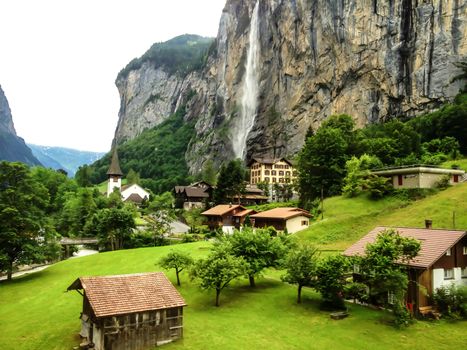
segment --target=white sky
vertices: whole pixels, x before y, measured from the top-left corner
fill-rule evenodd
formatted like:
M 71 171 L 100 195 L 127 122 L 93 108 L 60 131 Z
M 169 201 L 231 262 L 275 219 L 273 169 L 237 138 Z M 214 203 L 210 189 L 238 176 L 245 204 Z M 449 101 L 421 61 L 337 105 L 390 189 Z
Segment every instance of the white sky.
M 49 146 L 59 146 L 92 151 L 109 151 L 118 119 L 119 101 L 118 91 L 114 84 L 118 72 L 134 58 L 142 55 L 153 43 L 167 40 L 178 35 L 187 33 L 213 37 L 217 35 L 218 23 L 226 0 L 34 0 L 0 0 L 0 83 L 9 102 L 17 134 L 30 143 Z

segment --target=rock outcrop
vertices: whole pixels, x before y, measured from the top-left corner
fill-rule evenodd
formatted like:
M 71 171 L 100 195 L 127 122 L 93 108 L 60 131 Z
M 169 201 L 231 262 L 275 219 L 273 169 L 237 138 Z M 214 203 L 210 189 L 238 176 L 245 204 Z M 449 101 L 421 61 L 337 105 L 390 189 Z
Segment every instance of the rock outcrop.
M 467 2 L 454 0 L 261 0 L 258 4 L 258 42 L 251 43 L 252 21 L 256 0 L 228 0 L 221 16 L 218 36 L 202 70 L 195 71 L 182 78 L 146 64 L 130 72 L 127 77 L 117 82 L 121 96 L 120 118 L 116 134 L 117 141 L 123 141 L 136 136 L 144 129 L 158 124 L 181 106 L 186 106 L 186 119 L 196 119 L 197 136 L 190 144 L 186 158 L 192 172 L 200 171 L 203 161 L 211 157 L 217 163 L 239 155 L 232 146 L 233 133 L 239 133 L 238 123 L 241 118 L 245 79 L 248 63 L 248 50 L 254 45 L 258 46 L 258 67 L 255 73 L 257 88 L 256 114 L 253 118 L 253 126 L 246 136 L 246 152 L 241 155 L 245 160 L 253 156 L 276 157 L 293 155 L 302 147 L 306 131 L 310 125 L 316 129 L 330 114 L 345 113 L 352 115 L 359 126 L 402 115 L 415 115 L 435 109 L 455 96 L 464 82 L 452 82 L 452 78 L 461 72 L 453 63 L 467 59 Z
M 26 145 L 23 139 L 17 136 L 14 126 L 10 108 L 8 101 L 0 85 L 0 160 L 15 161 L 19 161 L 31 165 L 40 165 L 40 163 L 33 155 L 30 149 Z

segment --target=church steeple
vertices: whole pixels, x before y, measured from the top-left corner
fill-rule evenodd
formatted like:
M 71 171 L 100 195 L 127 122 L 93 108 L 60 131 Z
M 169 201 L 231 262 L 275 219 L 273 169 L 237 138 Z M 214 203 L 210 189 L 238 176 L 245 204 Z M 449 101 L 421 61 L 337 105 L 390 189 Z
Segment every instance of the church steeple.
M 118 188 L 119 192 L 121 189 L 121 179 L 123 175 L 119 164 L 119 160 L 117 150 L 115 146 L 114 145 L 112 152 L 112 154 L 111 163 L 107 172 L 108 178 L 107 196 L 111 196 L 110 195 L 114 190 L 114 188 Z

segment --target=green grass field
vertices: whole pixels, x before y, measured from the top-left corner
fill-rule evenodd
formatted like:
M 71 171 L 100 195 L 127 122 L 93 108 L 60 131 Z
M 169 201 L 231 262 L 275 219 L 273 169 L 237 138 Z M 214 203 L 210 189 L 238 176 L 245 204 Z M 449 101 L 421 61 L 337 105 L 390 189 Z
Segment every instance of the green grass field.
M 260 278 L 256 289 L 250 289 L 247 280 L 239 280 L 221 294 L 221 307 L 214 307 L 214 293 L 202 291 L 188 279 L 187 274 L 182 274 L 182 285 L 179 290 L 188 303 L 184 320 L 184 339 L 163 347 L 167 349 L 252 349 L 260 347 L 270 349 L 396 349 L 445 349 L 461 348 L 465 343 L 466 322 L 417 322 L 408 329 L 397 330 L 387 323 L 389 316 L 383 312 L 350 304 L 350 317 L 340 321 L 330 320 L 328 312 L 319 310 L 319 296 L 311 290 L 304 289 L 302 305 L 296 305 L 296 288 L 278 281 L 279 273 L 275 272 Z M 80 322 L 78 318 L 81 310 L 82 297 L 76 292 L 64 292 L 77 276 L 116 274 L 155 271 L 154 261 L 174 247 L 160 247 L 138 249 L 106 253 L 60 262 L 41 272 L 18 278 L 9 283 L 0 283 L 0 350 L 20 349 L 71 349 L 79 343 Z M 176 246 L 189 252 L 195 257 L 204 256 L 208 251 L 210 243 L 199 242 Z M 175 283 L 175 275 L 170 271 L 167 275 Z
M 399 197 L 389 197 L 375 201 L 364 195 L 355 198 L 335 197 L 324 200 L 324 220 L 319 219 L 311 223 L 308 229 L 296 233 L 302 239 L 307 240 L 315 244 L 322 250 L 343 250 L 356 241 L 376 226 L 424 227 L 424 219 L 433 219 L 433 228 L 453 228 L 453 212 L 455 212 L 455 225 L 457 229 L 467 229 L 467 182 L 447 189 L 436 194 L 420 200 L 410 202 Z
M 202 291 L 183 274 L 181 292 L 188 304 L 185 313 L 183 340 L 163 347 L 167 349 L 250 349 L 259 347 L 273 349 L 459 349 L 465 348 L 466 322 L 450 322 L 443 320 L 438 322 L 418 321 L 407 329 L 397 330 L 387 323 L 391 316 L 386 313 L 350 304 L 351 317 L 340 321 L 331 320 L 328 313 L 319 309 L 319 295 L 309 289 L 304 289 L 302 306 L 295 303 L 296 288 L 280 282 L 281 272 L 271 270 L 259 279 L 257 289 L 249 289 L 247 280 L 239 280 L 221 294 L 221 308 L 214 307 L 214 293 Z M 198 242 L 174 246 L 128 250 L 104 253 L 60 262 L 43 271 L 0 283 L 0 350 L 71 349 L 79 344 L 80 322 L 78 318 L 81 311 L 82 296 L 75 292 L 65 292 L 67 287 L 79 276 L 119 274 L 156 271 L 161 269 L 154 265 L 158 259 L 172 249 L 188 250 L 196 258 L 203 256 L 209 251 L 210 243 Z M 389 197 L 379 201 L 374 201 L 364 196 L 350 199 L 339 196 L 325 200 L 325 218 L 312 223 L 308 229 L 297 234 L 300 239 L 311 241 L 319 246 L 321 250 L 342 250 L 377 225 L 400 226 L 423 226 L 425 218 L 432 219 L 435 228 L 452 228 L 452 211 L 456 212 L 456 228 L 467 228 L 467 182 L 413 203 L 399 197 Z M 174 282 L 176 277 L 171 270 L 167 275 Z

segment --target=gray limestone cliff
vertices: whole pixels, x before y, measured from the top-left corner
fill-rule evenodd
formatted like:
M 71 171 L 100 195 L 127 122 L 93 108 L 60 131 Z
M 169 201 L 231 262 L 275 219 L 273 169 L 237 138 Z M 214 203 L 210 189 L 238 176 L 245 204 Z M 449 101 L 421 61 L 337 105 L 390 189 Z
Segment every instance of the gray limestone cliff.
M 155 68 L 149 64 L 144 64 L 116 82 L 121 96 L 120 116 L 115 139 L 120 142 L 133 138 L 146 128 L 156 126 L 181 106 L 186 106 L 186 120 L 196 120 L 196 136 L 190 144 L 185 158 L 192 172 L 198 172 L 206 159 L 211 158 L 217 163 L 238 156 L 248 159 L 254 156 L 276 157 L 293 155 L 302 147 L 306 131 L 310 125 L 316 129 L 330 114 L 345 113 L 352 115 L 359 126 L 401 115 L 415 115 L 435 109 L 455 96 L 464 82 L 450 80 L 460 72 L 453 63 L 467 60 L 467 2 L 456 0 L 260 0 L 228 0 L 221 16 L 218 35 L 203 68 L 183 76 L 168 73 L 164 67 Z M 240 133 L 244 133 L 244 150 L 234 146 Z M 254 104 L 248 101 L 247 94 L 254 94 Z
M 40 165 L 40 162 L 33 155 L 30 149 L 26 145 L 23 139 L 17 136 L 14 126 L 11 112 L 8 101 L 3 90 L 0 85 L 0 160 L 15 161 L 19 161 L 31 165 Z

